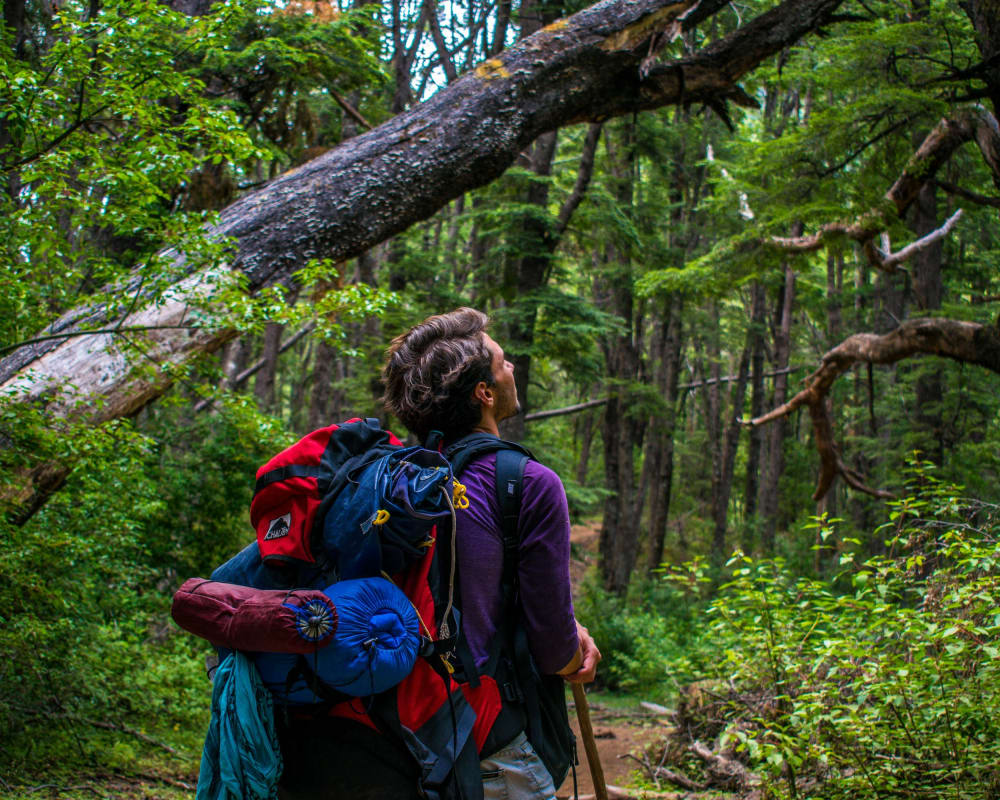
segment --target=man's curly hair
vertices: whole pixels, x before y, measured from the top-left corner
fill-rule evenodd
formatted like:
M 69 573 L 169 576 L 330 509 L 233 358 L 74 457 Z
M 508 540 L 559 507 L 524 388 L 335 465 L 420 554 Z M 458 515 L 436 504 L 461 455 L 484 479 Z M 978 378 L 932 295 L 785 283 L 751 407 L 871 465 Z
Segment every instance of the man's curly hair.
M 483 340 L 488 318 L 482 312 L 469 308 L 460 308 L 449 313 L 432 316 L 393 340 L 388 350 L 388 358 L 382 374 L 385 390 L 383 401 L 387 410 L 397 417 L 423 442 L 432 430 L 440 430 L 448 443 L 470 432 L 481 419 L 481 406 L 472 396 L 475 387 L 481 380 L 491 387 L 495 382 L 492 369 L 492 354 Z

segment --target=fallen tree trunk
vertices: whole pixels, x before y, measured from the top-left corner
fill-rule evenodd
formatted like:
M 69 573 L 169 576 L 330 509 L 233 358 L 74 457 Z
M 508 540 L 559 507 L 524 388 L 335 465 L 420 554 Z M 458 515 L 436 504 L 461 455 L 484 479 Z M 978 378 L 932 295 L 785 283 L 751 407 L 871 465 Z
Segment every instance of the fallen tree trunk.
M 720 0 L 607 0 L 554 24 L 471 71 L 423 104 L 283 175 L 223 210 L 213 235 L 233 239 L 236 250 L 231 266 L 246 275 L 248 291 L 290 280 L 291 273 L 313 257 L 341 261 L 354 256 L 427 217 L 450 200 L 501 175 L 523 149 L 540 134 L 571 123 L 601 119 L 671 104 L 699 102 L 721 109 L 728 101 L 753 104 L 736 82 L 751 69 L 827 21 L 843 0 L 788 0 L 723 39 L 690 56 L 653 67 L 641 78 L 640 68 L 650 51 L 650 38 L 676 35 L 726 5 Z M 79 416 L 97 422 L 133 413 L 168 387 L 168 376 L 134 378 L 119 346 L 119 333 L 79 336 L 81 329 L 116 327 L 100 306 L 72 310 L 42 333 L 69 337 L 34 341 L 0 360 L 0 391 L 15 400 L 42 402 L 50 416 Z M 191 295 L 203 297 L 212 276 L 188 273 L 166 300 L 118 321 L 122 328 L 150 327 L 141 340 L 146 359 L 161 364 L 175 364 L 220 346 L 234 334 L 228 330 L 182 329 Z M 167 252 L 179 274 L 186 274 L 183 253 Z M 139 292 L 139 279 L 123 291 Z
M 192 303 L 203 303 L 229 269 L 242 272 L 248 292 L 291 281 L 293 272 L 315 257 L 339 262 L 354 257 L 430 215 L 451 200 L 500 176 L 523 149 L 541 134 L 572 123 L 593 121 L 673 104 L 705 103 L 725 116 L 727 102 L 756 105 L 737 82 L 760 63 L 829 21 L 843 0 L 787 0 L 731 34 L 682 59 L 651 66 L 656 48 L 728 5 L 722 0 L 606 0 L 545 28 L 464 75 L 429 100 L 289 172 L 224 209 L 211 235 L 235 244 L 231 264 L 199 272 L 175 249 L 162 254 L 180 280 L 168 294 L 153 299 L 142 296 L 142 277 L 108 292 L 133 295 L 132 314 L 115 320 L 103 304 L 72 309 L 32 340 L 0 360 L 0 391 L 9 402 L 34 404 L 48 416 L 95 424 L 135 413 L 170 387 L 176 366 L 221 346 L 235 335 L 234 331 L 190 324 Z M 12 498 L 10 518 L 23 523 L 61 483 L 67 467 L 47 464 Z M 144 365 L 155 364 L 160 369 L 132 370 L 136 352 Z

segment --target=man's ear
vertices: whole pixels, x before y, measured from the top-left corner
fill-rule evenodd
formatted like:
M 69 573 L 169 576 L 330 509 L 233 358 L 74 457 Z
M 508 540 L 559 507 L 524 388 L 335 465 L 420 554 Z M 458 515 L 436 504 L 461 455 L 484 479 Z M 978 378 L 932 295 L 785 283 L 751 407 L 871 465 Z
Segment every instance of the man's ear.
M 480 404 L 488 407 L 492 407 L 494 400 L 494 396 L 492 391 L 485 381 L 480 381 L 476 386 L 474 390 L 473 395 Z

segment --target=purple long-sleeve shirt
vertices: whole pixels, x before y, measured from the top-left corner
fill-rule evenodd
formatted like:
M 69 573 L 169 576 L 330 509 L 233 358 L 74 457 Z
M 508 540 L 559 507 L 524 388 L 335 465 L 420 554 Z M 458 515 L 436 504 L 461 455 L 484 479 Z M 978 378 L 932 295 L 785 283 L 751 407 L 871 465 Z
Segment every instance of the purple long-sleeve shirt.
M 520 539 L 518 569 L 520 603 L 531 652 L 541 673 L 552 674 L 565 667 L 576 653 L 578 646 L 569 575 L 570 527 L 567 499 L 561 481 L 553 471 L 535 461 L 528 461 L 525 469 L 518 526 Z M 501 618 L 503 545 L 495 483 L 496 454 L 492 452 L 470 463 L 460 477 L 471 503 L 457 515 L 457 542 L 464 631 L 478 667 L 486 661 Z

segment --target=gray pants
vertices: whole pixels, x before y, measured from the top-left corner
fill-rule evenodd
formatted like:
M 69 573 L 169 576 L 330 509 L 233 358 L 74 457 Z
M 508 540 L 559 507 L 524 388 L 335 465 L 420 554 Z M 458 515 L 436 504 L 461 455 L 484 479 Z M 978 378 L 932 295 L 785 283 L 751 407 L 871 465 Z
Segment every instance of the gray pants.
M 483 782 L 485 800 L 554 800 L 555 790 L 552 779 L 541 760 L 527 740 L 525 734 L 522 733 L 507 746 L 480 762 Z

